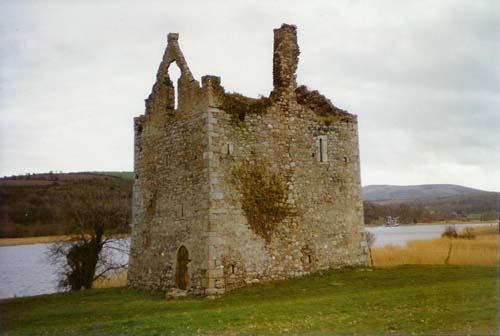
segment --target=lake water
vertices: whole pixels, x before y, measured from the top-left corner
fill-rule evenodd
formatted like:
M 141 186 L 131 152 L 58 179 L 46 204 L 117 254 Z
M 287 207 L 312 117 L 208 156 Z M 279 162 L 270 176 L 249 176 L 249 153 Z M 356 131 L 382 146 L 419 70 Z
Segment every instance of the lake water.
M 5 298 L 53 293 L 63 291 L 57 287 L 59 279 L 59 266 L 50 262 L 49 257 L 49 253 L 50 247 L 54 244 L 31 244 L 29 245 L 24 245 L 0 247 L 0 299 Z M 128 251 L 129 245 L 129 239 L 122 239 L 115 242 L 107 252 L 115 263 L 124 264 L 128 262 L 128 254 L 124 250 Z
M 49 249 L 52 244 L 34 244 L 14 246 L 0 247 L 0 299 L 5 298 L 53 293 L 60 291 L 57 287 L 58 281 L 58 267 L 50 263 L 48 259 L 48 253 Z M 376 239 L 373 247 L 380 247 L 389 244 L 405 245 L 407 241 L 417 239 L 430 239 L 439 237 L 448 225 L 416 225 L 412 226 L 386 227 L 367 227 L 366 230 L 373 233 Z M 113 259 L 123 263 L 128 261 L 128 255 L 122 250 L 113 250 L 109 252 L 113 255 Z M 454 225 L 457 229 L 479 225 L 477 224 L 458 224 Z M 130 241 L 126 240 L 120 240 L 118 243 L 123 246 L 127 247 Z M 497 225 L 495 224 L 483 224 L 486 225 Z
M 452 225 L 448 224 L 444 225 L 413 225 L 393 227 L 386 227 L 382 226 L 374 227 L 367 227 L 366 231 L 373 233 L 375 236 L 375 241 L 372 247 L 380 247 L 391 244 L 394 245 L 406 245 L 406 242 L 410 240 L 423 239 L 431 239 L 439 237 L 444 231 L 447 226 L 454 226 L 458 231 L 467 227 L 484 226 L 497 226 L 495 222 L 490 224 L 456 224 Z

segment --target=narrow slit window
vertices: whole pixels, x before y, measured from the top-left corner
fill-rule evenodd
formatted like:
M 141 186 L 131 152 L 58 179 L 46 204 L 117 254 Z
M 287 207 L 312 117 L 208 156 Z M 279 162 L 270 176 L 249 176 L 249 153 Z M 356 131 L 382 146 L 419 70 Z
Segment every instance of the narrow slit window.
M 328 157 L 327 140 L 327 136 L 323 135 L 322 136 L 318 136 L 316 139 L 317 149 L 317 161 L 321 163 L 329 162 L 328 161 Z
M 232 142 L 226 142 L 222 147 L 222 155 L 227 156 L 232 156 L 234 152 L 234 146 Z
M 323 153 L 323 140 L 321 137 L 319 140 L 320 151 L 319 149 L 320 158 L 320 162 L 324 162 Z

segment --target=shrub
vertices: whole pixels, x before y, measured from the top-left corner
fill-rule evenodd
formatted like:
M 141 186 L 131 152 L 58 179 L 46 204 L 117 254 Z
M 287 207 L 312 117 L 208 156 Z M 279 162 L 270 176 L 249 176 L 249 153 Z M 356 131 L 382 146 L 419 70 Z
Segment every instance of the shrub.
M 441 235 L 441 237 L 453 238 L 462 239 L 475 239 L 476 235 L 473 229 L 469 228 L 465 228 L 461 233 L 457 232 L 455 227 L 453 226 L 447 226 L 445 230 Z
M 459 235 L 458 233 L 458 238 L 467 239 L 475 239 L 476 237 L 476 235 L 473 229 L 467 228 L 465 228 Z
M 446 230 L 441 234 L 441 237 L 453 238 L 457 238 L 458 236 L 458 234 L 455 227 L 453 226 L 448 226 L 444 229 Z

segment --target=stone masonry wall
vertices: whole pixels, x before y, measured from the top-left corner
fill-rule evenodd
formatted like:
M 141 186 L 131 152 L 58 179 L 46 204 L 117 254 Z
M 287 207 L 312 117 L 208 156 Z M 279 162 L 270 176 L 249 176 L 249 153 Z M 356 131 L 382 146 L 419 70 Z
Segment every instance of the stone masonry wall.
M 206 238 L 208 215 L 207 161 L 204 155 L 207 146 L 206 129 L 206 108 L 207 87 L 201 87 L 192 77 L 177 44 L 177 36 L 171 33 L 168 46 L 158 72 L 157 81 L 150 96 L 146 102 L 146 114 L 135 119 L 135 176 L 133 204 L 133 220 L 131 250 L 129 270 L 129 286 L 155 290 L 165 290 L 176 286 L 176 274 L 177 252 L 181 246 L 185 246 L 189 253 L 189 289 L 197 295 L 201 290 L 206 268 Z M 174 86 L 168 74 L 169 66 L 179 66 L 181 73 L 178 83 L 178 91 L 174 93 Z M 179 94 L 179 109 L 174 110 L 174 94 Z
M 182 245 L 189 251 L 189 284 L 186 293 L 208 295 L 218 294 L 246 284 L 301 275 L 320 270 L 350 265 L 367 265 L 367 250 L 364 231 L 356 116 L 339 109 L 317 91 L 309 91 L 305 86 L 297 87 L 296 74 L 299 52 L 295 26 L 284 25 L 274 31 L 273 78 L 274 88 L 269 98 L 254 99 L 224 92 L 218 77 L 204 76 L 201 87 L 193 78 L 178 46 L 177 35 L 169 35 L 169 43 L 153 91 L 146 104 L 146 115 L 136 118 L 135 173 L 132 242 L 129 284 L 134 287 L 168 291 L 179 287 L 177 254 Z M 175 61 L 181 70 L 178 86 L 179 107 L 174 111 L 172 100 L 175 93 L 167 69 Z M 242 189 L 242 181 L 250 185 Z M 248 180 L 241 174 L 250 174 Z

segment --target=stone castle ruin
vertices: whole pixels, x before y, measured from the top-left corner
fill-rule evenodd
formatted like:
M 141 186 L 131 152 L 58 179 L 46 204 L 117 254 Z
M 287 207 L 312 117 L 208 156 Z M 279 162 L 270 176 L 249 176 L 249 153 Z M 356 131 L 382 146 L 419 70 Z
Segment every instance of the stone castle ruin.
M 215 295 L 248 284 L 303 275 L 320 270 L 353 265 L 367 265 L 367 251 L 364 230 L 356 116 L 336 107 L 324 96 L 296 83 L 299 50 L 295 26 L 284 24 L 274 31 L 273 71 L 273 89 L 269 97 L 251 98 L 225 91 L 218 76 L 204 76 L 199 83 L 193 76 L 179 47 L 178 34 L 169 34 L 167 47 L 152 92 L 146 101 L 146 113 L 135 119 L 135 179 L 133 195 L 133 227 L 128 281 L 131 287 L 164 291 L 169 295 Z M 181 71 L 176 90 L 168 72 L 175 63 Z

